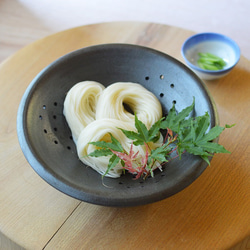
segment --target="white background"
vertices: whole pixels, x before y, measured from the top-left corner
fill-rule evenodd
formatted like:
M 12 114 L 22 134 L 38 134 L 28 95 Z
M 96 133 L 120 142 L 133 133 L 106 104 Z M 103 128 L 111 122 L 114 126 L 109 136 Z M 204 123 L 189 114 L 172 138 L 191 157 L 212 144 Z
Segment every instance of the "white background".
M 249 16 L 250 6 L 250 0 L 87 0 L 4 0 L 0 0 L 0 62 L 1 62 L 21 48 L 36 40 L 59 31 L 82 25 L 104 22 L 121 21 L 140 21 L 160 23 L 176 26 L 197 32 L 204 32 L 208 31 L 217 32 L 227 35 L 235 40 L 239 45 L 241 49 L 242 55 L 250 59 L 250 20 Z

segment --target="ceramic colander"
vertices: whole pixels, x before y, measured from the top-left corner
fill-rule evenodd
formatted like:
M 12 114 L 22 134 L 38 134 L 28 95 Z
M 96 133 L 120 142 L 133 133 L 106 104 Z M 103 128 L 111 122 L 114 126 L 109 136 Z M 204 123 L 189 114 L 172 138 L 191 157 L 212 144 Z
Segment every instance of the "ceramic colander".
M 203 82 L 189 69 L 179 61 L 163 53 L 150 48 L 127 44 L 104 44 L 83 48 L 63 56 L 49 65 L 37 75 L 28 87 L 22 98 L 17 115 L 17 129 L 20 146 L 27 160 L 33 169 L 49 184 L 66 194 L 80 200 L 95 204 L 109 206 L 133 206 L 151 203 L 164 199 L 182 190 L 196 180 L 206 168 L 207 164 L 199 157 L 184 154 L 181 160 L 176 159 L 167 164 L 162 172 L 157 170 L 152 178 L 134 180 L 130 174 L 124 175 L 115 179 L 104 177 L 103 182 L 101 175 L 81 162 L 78 158 L 70 130 L 63 114 L 63 103 L 67 92 L 73 85 L 81 81 L 90 80 L 99 82 L 106 86 L 115 82 L 134 82 L 139 83 L 152 92 L 158 97 L 162 105 L 163 112 L 165 115 L 175 102 L 177 110 L 181 110 L 191 104 L 194 96 L 196 101 L 193 116 L 203 115 L 208 110 L 211 121 L 211 127 L 217 124 L 218 120 L 215 106 Z

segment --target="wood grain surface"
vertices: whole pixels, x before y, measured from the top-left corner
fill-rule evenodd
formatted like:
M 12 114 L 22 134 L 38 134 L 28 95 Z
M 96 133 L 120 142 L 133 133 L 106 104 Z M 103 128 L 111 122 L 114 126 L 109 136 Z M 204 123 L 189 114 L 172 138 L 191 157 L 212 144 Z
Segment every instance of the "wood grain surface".
M 59 57 L 71 51 L 90 45 L 116 42 L 137 44 L 154 48 L 169 54 L 182 61 L 180 50 L 183 41 L 194 32 L 170 26 L 150 23 L 132 22 L 117 22 L 91 25 L 79 27 L 58 33 L 37 41 L 19 51 L 0 65 L 0 102 L 1 107 L 0 120 L 0 143 L 1 147 L 0 154 L 1 165 L 0 172 L 0 230 L 6 237 L 25 249 L 228 249 L 235 246 L 240 242 L 246 242 L 244 247 L 249 245 L 250 226 L 250 199 L 249 195 L 250 179 L 249 157 L 250 153 L 249 139 L 250 77 L 250 62 L 242 56 L 236 68 L 227 76 L 219 80 L 205 82 L 217 105 L 221 125 L 237 123 L 235 127 L 225 131 L 220 137 L 220 141 L 232 154 L 219 154 L 214 157 L 211 164 L 197 180 L 183 191 L 167 199 L 148 205 L 130 208 L 115 208 L 98 206 L 78 201 L 54 189 L 40 178 L 29 165 L 25 159 L 19 146 L 16 131 L 16 118 L 18 106 L 25 89 L 40 70 Z

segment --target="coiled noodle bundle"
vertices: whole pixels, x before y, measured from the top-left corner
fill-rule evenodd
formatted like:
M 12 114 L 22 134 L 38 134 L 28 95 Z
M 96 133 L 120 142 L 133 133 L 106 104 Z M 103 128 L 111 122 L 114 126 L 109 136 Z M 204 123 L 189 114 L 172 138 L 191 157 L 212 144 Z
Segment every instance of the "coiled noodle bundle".
M 130 147 L 131 142 L 128 139 L 118 127 L 124 129 L 130 130 L 134 130 L 133 126 L 128 123 L 124 122 L 114 119 L 103 119 L 99 120 L 96 120 L 87 126 L 82 132 L 79 137 L 77 144 L 77 149 L 78 155 L 82 162 L 91 167 L 103 175 L 105 173 L 109 162 L 109 157 L 104 156 L 96 158 L 97 157 L 93 157 L 85 156 L 96 150 L 96 146 L 89 144 L 89 142 L 102 141 L 111 142 L 109 133 L 111 133 L 121 144 L 124 149 L 128 152 Z M 110 171 L 106 176 L 111 177 L 118 177 L 121 175 L 122 167 L 121 165 L 118 165 Z M 140 148 L 140 152 L 144 152 L 142 148 Z
M 143 87 L 139 84 L 127 82 L 118 82 L 107 87 L 102 93 L 97 104 L 96 115 L 96 119 L 109 118 L 117 119 L 123 121 L 134 123 L 134 117 L 133 113 L 136 113 L 137 117 L 149 128 L 157 121 L 162 117 L 162 112 L 161 105 L 158 99 L 149 91 Z M 129 107 L 132 112 L 130 112 L 124 107 L 125 105 Z
M 74 141 L 76 142 L 81 132 L 87 125 L 95 120 L 96 108 L 97 102 L 100 95 L 105 87 L 101 84 L 97 82 L 93 81 L 86 81 L 75 84 L 70 90 L 67 94 L 64 103 L 64 114 L 66 118 L 68 124 L 71 130 Z
M 120 82 L 112 84 L 106 88 L 100 83 L 92 81 L 85 81 L 77 84 L 71 88 L 66 97 L 64 104 L 64 114 L 72 133 L 77 149 L 78 156 L 83 163 L 91 167 L 102 175 L 106 172 L 109 162 L 110 156 L 94 157 L 87 156 L 98 148 L 89 142 L 103 141 L 110 142 L 111 140 L 110 133 L 119 141 L 125 151 L 129 152 L 132 142 L 123 133 L 119 128 L 131 131 L 136 131 L 134 124 L 135 122 L 134 113 L 136 113 L 139 119 L 149 128 L 162 117 L 162 111 L 160 102 L 154 95 L 139 84 L 127 82 Z M 106 176 L 116 178 L 122 174 L 122 165 L 118 164 L 115 168 L 111 169 Z M 133 151 L 139 151 L 138 157 L 136 161 L 140 162 L 146 151 L 145 145 L 133 146 Z M 150 148 L 153 149 L 161 145 L 163 140 L 161 136 L 157 143 L 151 143 Z M 129 110 L 124 106 L 129 106 Z

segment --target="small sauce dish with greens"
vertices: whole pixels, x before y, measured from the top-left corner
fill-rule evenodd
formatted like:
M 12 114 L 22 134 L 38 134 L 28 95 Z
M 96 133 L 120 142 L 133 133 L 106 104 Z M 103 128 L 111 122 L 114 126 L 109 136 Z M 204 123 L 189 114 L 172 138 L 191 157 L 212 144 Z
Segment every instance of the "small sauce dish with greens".
M 211 80 L 215 79 L 220 78 L 228 74 L 235 66 L 238 62 L 240 58 L 240 49 L 236 42 L 230 38 L 224 35 L 216 33 L 200 33 L 190 37 L 183 43 L 181 51 L 183 57 L 187 65 L 201 78 L 207 80 Z

